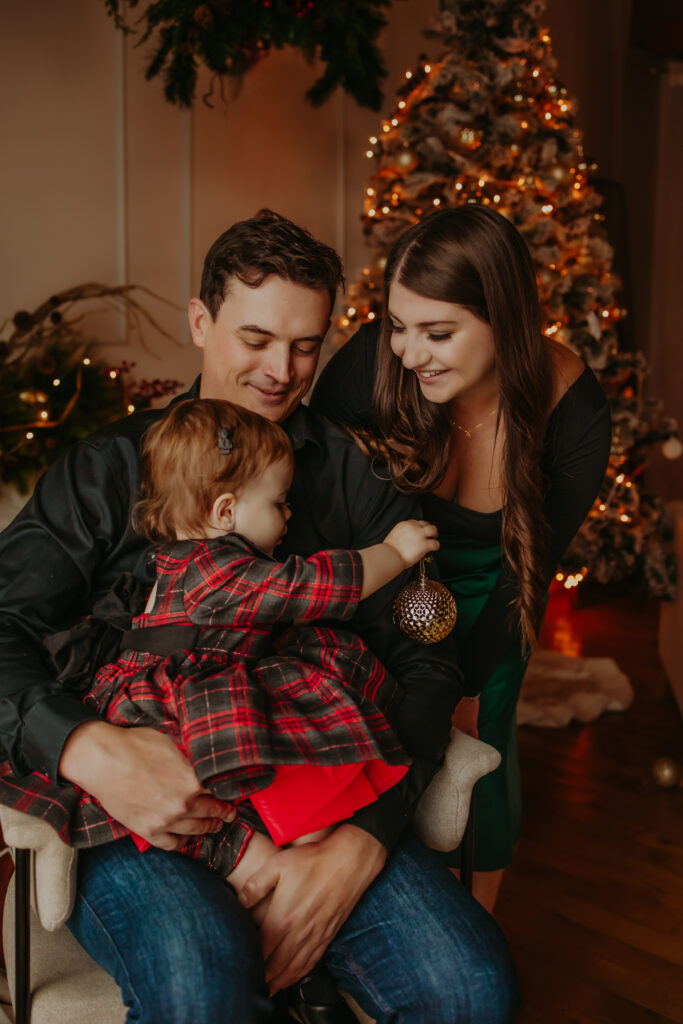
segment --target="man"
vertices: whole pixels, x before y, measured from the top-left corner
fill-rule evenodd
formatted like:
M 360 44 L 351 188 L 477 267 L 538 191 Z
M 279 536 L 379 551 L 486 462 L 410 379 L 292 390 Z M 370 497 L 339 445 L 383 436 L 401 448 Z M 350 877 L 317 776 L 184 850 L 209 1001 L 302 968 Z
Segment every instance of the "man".
M 16 774 L 36 769 L 55 781 L 70 780 L 95 796 L 113 817 L 151 842 L 153 848 L 140 855 L 128 838 L 80 852 L 78 900 L 69 926 L 81 943 L 117 980 L 135 1021 L 255 1024 L 274 1020 L 270 995 L 304 976 L 321 957 L 333 975 L 378 1022 L 495 1024 L 511 1018 L 515 980 L 503 939 L 492 921 L 406 828 L 415 803 L 437 768 L 448 739 L 450 715 L 461 691 L 449 642 L 428 649 L 412 643 L 394 627 L 389 614 L 395 585 L 363 602 L 353 625 L 399 680 L 404 694 L 395 725 L 414 760 L 406 779 L 320 842 L 283 850 L 245 888 L 240 901 L 219 878 L 189 859 L 172 855 L 190 836 L 224 828 L 236 812 L 201 789 L 190 765 L 168 737 L 145 728 L 121 729 L 98 719 L 47 675 L 41 651 L 41 638 L 73 623 L 126 570 L 149 576 L 148 547 L 130 528 L 129 516 L 139 481 L 138 448 L 142 432 L 160 413 L 133 415 L 81 443 L 39 481 L 34 497 L 0 539 L 0 737 Z M 395 521 L 415 516 L 414 502 L 377 477 L 352 441 L 299 404 L 311 385 L 342 270 L 336 254 L 283 217 L 266 211 L 225 231 L 207 253 L 200 292 L 188 308 L 192 338 L 203 354 L 202 375 L 189 393 L 230 400 L 283 424 L 292 441 L 296 469 L 291 493 L 292 519 L 279 555 L 334 547 L 363 547 L 383 538 Z M 269 896 L 270 904 L 257 936 L 247 911 Z M 233 824 L 236 836 L 245 834 L 239 814 Z

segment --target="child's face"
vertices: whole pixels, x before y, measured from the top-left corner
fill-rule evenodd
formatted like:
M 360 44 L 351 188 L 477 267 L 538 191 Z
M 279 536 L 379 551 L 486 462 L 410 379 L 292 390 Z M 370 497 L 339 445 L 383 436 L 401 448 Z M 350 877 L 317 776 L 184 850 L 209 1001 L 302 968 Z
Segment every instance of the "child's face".
M 290 459 L 284 458 L 267 467 L 263 472 L 248 483 L 236 496 L 234 508 L 234 530 L 267 554 L 272 554 L 286 532 L 286 524 L 292 514 L 287 503 L 287 495 L 292 479 L 293 467 Z

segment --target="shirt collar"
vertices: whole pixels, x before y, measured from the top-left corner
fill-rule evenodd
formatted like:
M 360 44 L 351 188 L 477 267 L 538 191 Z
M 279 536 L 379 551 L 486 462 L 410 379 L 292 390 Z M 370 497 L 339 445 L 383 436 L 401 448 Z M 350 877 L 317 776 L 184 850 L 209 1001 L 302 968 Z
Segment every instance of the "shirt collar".
M 289 437 L 294 451 L 299 450 L 308 442 L 312 442 L 322 449 L 322 445 L 317 428 L 317 416 L 306 407 L 300 403 L 297 407 L 282 425 Z
M 317 423 L 317 416 L 300 403 L 297 407 L 282 425 L 289 437 L 294 451 L 299 450 L 308 442 L 312 442 L 322 448 L 322 444 L 316 429 Z M 188 390 L 175 398 L 173 402 L 199 397 L 201 376 L 198 376 Z

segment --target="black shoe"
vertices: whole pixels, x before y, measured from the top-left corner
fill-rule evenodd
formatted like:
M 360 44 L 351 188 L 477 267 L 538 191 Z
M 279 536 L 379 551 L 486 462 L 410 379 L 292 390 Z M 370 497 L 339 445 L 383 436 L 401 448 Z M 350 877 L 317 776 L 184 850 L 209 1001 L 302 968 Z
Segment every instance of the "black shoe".
M 288 988 L 285 993 L 290 1018 L 304 1024 L 358 1024 L 357 1019 L 339 993 L 332 977 L 324 968 L 316 967 L 313 971 Z

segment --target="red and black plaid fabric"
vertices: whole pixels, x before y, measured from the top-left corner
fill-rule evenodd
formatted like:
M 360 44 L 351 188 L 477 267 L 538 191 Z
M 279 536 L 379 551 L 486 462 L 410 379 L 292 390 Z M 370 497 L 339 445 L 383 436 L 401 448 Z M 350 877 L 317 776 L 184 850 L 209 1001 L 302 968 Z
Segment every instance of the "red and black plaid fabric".
M 280 564 L 256 551 L 240 537 L 231 535 L 214 540 L 180 542 L 166 547 L 157 554 L 157 591 L 152 611 L 135 619 L 136 627 L 193 624 L 201 627 L 194 649 L 164 658 L 126 650 L 116 664 L 102 669 L 88 698 L 115 725 L 148 725 L 169 732 L 191 760 L 200 780 L 225 801 L 243 798 L 273 780 L 272 765 L 312 764 L 333 765 L 378 760 L 391 764 L 409 763 L 385 716 L 396 695 L 396 684 L 358 636 L 311 620 L 351 618 L 358 604 L 363 571 L 358 553 L 340 550 L 322 552 L 305 559 L 295 555 Z M 275 626 L 297 622 L 272 639 Z
M 351 618 L 360 598 L 363 566 L 356 551 L 325 551 L 305 559 L 293 555 L 282 564 L 263 556 L 237 535 L 212 540 L 179 542 L 162 548 L 157 555 L 157 592 L 151 613 L 136 617 L 133 628 L 193 624 L 200 627 L 195 648 L 165 657 L 125 650 L 117 662 L 101 669 L 87 699 L 115 725 L 146 725 L 167 732 L 190 758 L 200 780 L 216 795 L 231 802 L 266 786 L 274 777 L 273 765 L 313 764 L 332 765 L 378 760 L 395 765 L 410 763 L 385 717 L 397 697 L 396 684 L 357 635 L 312 620 Z M 78 794 L 73 787 L 56 787 L 36 774 L 19 781 L 0 770 L 0 797 L 5 803 L 13 786 L 12 805 L 46 818 L 66 841 L 79 846 L 108 841 L 126 832 L 92 799 Z M 251 833 L 249 821 L 226 826 L 229 858 Z M 274 636 L 276 628 L 293 621 L 297 623 Z

